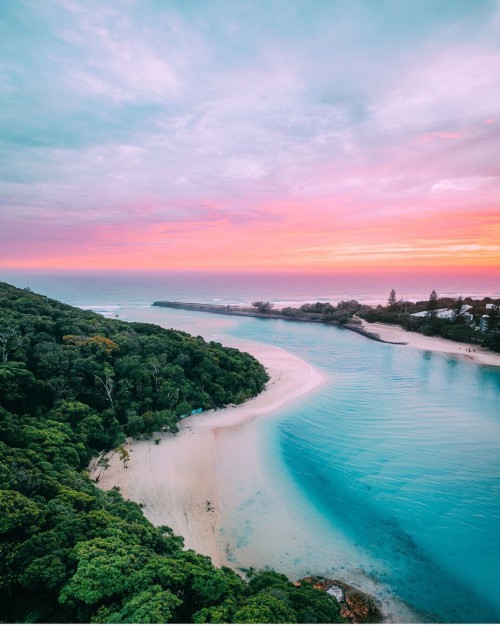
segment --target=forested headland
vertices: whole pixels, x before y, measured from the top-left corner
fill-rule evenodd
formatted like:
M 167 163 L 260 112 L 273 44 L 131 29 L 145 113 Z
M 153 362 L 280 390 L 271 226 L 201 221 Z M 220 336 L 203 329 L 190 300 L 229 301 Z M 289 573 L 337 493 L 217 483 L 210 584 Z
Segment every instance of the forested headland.
M 209 558 L 183 549 L 183 540 L 166 527 L 154 527 L 143 515 L 139 506 L 122 498 L 118 490 L 100 491 L 91 480 L 86 470 L 90 459 L 102 451 L 119 447 L 127 436 L 149 435 L 156 430 L 176 431 L 179 417 L 196 408 L 209 409 L 231 403 L 240 403 L 261 392 L 268 378 L 264 368 L 252 356 L 187 334 L 142 323 L 127 323 L 73 308 L 37 294 L 0 283 L 0 619 L 4 622 L 85 622 L 120 623 L 186 622 L 255 623 L 342 622 L 337 600 L 306 582 L 297 587 L 281 575 L 269 571 L 249 574 L 247 582 L 228 568 L 214 568 Z

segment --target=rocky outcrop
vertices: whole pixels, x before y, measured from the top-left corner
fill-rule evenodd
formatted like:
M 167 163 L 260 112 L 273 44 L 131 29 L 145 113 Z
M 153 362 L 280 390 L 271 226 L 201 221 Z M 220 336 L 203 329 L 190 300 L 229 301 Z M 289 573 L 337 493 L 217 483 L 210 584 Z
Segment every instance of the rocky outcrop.
M 341 616 L 351 623 L 381 623 L 385 620 L 383 614 L 376 600 L 371 596 L 350 585 L 343 581 L 327 579 L 319 577 L 309 577 L 297 583 L 306 582 L 312 583 L 314 587 L 323 590 L 329 594 L 335 596 L 339 602 L 341 607 Z

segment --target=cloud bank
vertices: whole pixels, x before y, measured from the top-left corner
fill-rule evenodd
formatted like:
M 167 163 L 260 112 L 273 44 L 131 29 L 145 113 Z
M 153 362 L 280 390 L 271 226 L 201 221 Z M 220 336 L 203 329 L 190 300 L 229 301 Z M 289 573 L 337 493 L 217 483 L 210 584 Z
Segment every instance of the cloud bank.
M 500 266 L 500 162 L 500 3 L 496 0 L 434 0 L 278 1 L 221 0 L 204 3 L 141 1 L 22 0 L 1 5 L 0 23 L 0 266 L 219 268 L 240 267 L 327 268 L 389 266 L 395 259 L 410 266 L 435 264 Z

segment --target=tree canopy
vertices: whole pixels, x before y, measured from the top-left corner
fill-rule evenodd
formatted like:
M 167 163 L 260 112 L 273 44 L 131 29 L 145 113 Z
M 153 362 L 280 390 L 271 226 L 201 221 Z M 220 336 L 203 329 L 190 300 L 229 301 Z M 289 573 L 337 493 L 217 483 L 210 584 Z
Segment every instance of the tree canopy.
M 85 471 L 90 459 L 102 450 L 119 447 L 128 435 L 135 436 L 161 429 L 176 430 L 178 417 L 193 408 L 211 408 L 231 402 L 242 402 L 261 391 L 268 375 L 254 357 L 187 334 L 150 325 L 107 319 L 92 312 L 79 310 L 39 295 L 0 282 L 0 462 L 0 622 L 87 622 L 102 623 L 211 622 L 303 622 L 305 613 L 316 622 L 340 622 L 337 601 L 306 586 L 297 589 L 285 578 L 268 573 L 246 582 L 230 569 L 214 567 L 209 558 L 183 549 L 183 540 L 166 527 L 154 527 L 143 515 L 139 505 L 123 499 L 117 490 L 100 491 Z
M 397 302 L 397 298 L 395 289 L 391 289 L 388 299 L 388 307 L 390 311 L 395 311 L 396 309 Z

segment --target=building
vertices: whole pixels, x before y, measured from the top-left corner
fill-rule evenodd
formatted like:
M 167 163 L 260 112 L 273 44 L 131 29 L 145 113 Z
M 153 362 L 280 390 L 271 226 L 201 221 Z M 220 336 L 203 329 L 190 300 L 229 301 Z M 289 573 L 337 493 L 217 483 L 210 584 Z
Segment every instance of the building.
M 489 315 L 485 315 L 482 315 L 480 322 L 479 329 L 481 332 L 487 332 L 488 330 L 489 319 Z
M 452 319 L 457 312 L 453 309 L 448 309 L 444 308 L 442 309 L 437 309 L 434 314 L 435 317 L 443 319 Z M 471 305 L 464 304 L 461 309 L 460 314 L 468 324 L 473 323 L 473 318 L 472 314 L 468 312 L 472 307 Z M 421 311 L 423 312 L 413 313 L 409 316 L 416 317 L 420 317 L 420 318 L 429 316 L 429 311 Z

